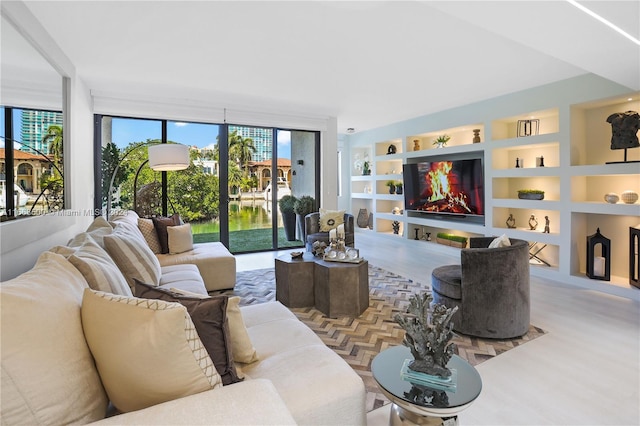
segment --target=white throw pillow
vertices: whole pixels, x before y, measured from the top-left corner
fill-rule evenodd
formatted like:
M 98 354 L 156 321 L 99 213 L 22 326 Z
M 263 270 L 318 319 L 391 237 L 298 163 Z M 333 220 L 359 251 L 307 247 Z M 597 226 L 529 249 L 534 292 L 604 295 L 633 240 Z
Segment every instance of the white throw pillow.
M 193 239 L 190 224 L 185 224 L 183 225 L 171 226 L 167 227 L 168 240 L 169 254 L 179 254 L 193 249 Z
M 511 244 L 509 239 L 505 234 L 502 235 L 494 239 L 490 244 L 488 248 L 495 248 L 511 246 Z
M 84 293 L 82 308 L 82 323 L 87 342 L 95 359 L 97 368 L 109 398 L 116 408 L 124 412 L 133 411 L 222 386 L 222 381 L 198 335 L 186 308 L 179 303 L 119 296 L 87 289 Z
M 2 340 L 1 362 L 2 370 L 2 425 L 86 424 L 103 418 L 107 408 L 108 400 L 83 333 L 80 313 L 83 294 L 88 285 L 78 270 L 61 255 L 50 252 L 43 252 L 32 269 L 15 278 L 0 285 Z
M 344 218 L 345 210 L 328 210 L 321 208 L 319 210 L 319 216 L 320 232 L 328 232 L 332 229 L 336 228 L 340 225 L 344 223 Z

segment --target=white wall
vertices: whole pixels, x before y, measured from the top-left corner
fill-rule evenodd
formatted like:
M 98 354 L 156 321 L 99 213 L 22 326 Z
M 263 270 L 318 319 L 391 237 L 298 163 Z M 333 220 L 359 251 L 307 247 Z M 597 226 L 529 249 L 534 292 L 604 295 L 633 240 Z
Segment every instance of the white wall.
M 67 204 L 67 209 L 59 214 L 39 216 L 18 219 L 0 224 L 0 279 L 4 281 L 14 277 L 32 267 L 40 253 L 56 245 L 66 244 L 71 237 L 86 228 L 93 218 L 93 138 L 91 100 L 89 89 L 76 75 L 73 65 L 28 10 L 22 2 L 2 2 L 2 13 L 18 28 L 20 32 L 47 60 L 62 76 L 67 78 L 65 106 L 65 189 L 71 202 Z

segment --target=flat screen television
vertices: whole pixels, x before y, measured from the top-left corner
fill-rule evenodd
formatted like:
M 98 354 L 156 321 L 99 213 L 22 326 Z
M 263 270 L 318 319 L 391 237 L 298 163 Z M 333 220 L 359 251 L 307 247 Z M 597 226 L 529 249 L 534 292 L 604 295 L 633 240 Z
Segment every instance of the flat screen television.
M 480 157 L 470 159 L 456 159 L 448 161 L 420 161 L 416 163 L 403 165 L 405 210 L 409 212 L 416 212 L 428 214 L 449 215 L 480 217 L 484 217 L 484 190 L 483 161 Z

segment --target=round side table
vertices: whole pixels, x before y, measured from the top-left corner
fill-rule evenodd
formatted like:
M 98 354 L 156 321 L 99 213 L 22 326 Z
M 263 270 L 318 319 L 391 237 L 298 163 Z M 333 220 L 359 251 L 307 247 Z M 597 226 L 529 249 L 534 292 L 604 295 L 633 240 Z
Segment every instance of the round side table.
M 467 408 L 480 394 L 482 387 L 482 382 L 478 371 L 461 357 L 454 355 L 446 366 L 457 371 L 457 384 L 455 389 L 446 389 L 423 384 L 413 383 L 401 377 L 401 369 L 406 359 L 414 359 L 408 347 L 402 346 L 395 346 L 381 352 L 374 358 L 371 368 L 372 374 L 382 392 L 392 403 L 390 421 L 390 425 L 405 425 L 409 424 L 450 426 L 457 425 L 457 414 Z

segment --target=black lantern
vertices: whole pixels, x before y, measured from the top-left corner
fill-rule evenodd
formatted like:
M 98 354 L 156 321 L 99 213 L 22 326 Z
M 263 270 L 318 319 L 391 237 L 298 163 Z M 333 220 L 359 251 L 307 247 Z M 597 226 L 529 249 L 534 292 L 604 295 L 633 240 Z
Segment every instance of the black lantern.
M 602 235 L 598 227 L 596 233 L 587 237 L 587 268 L 586 273 L 589 278 L 601 280 L 610 281 L 611 255 L 611 251 L 610 240 Z M 596 247 L 600 244 L 600 255 L 596 257 Z
M 630 227 L 629 256 L 629 284 L 634 286 L 640 288 L 640 224 L 636 227 Z

